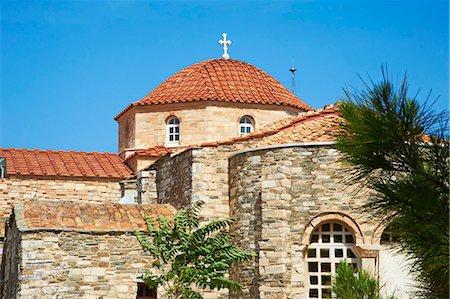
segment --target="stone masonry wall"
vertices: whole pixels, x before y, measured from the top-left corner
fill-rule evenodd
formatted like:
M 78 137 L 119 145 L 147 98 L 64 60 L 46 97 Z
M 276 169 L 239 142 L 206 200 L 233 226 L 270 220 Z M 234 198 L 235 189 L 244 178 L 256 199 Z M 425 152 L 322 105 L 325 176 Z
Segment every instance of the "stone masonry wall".
M 326 219 L 332 219 L 334 213 L 354 219 L 362 235 L 358 238 L 359 231 L 355 231 L 360 247 L 370 246 L 377 223 L 370 221 L 360 207 L 370 199 L 367 193 L 356 193 L 354 186 L 345 186 L 345 179 L 351 170 L 339 162 L 339 153 L 331 146 L 294 146 L 246 152 L 239 154 L 231 158 L 230 167 L 230 215 L 238 220 L 234 231 L 239 237 L 239 244 L 250 250 L 260 251 L 254 263 L 236 269 L 232 275 L 248 286 L 248 293 L 235 294 L 234 298 L 305 298 L 306 277 L 307 271 L 304 259 L 306 246 L 303 242 L 305 227 L 312 218 L 326 213 Z
M 28 177 L 10 176 L 0 180 L 0 215 L 2 221 L 8 218 L 14 202 L 20 202 L 36 200 L 73 200 L 90 202 L 94 203 L 109 202 L 118 202 L 121 197 L 121 189 L 120 184 L 116 179 L 115 181 L 103 179 L 91 180 L 86 179 L 70 178 L 65 179 L 48 177 Z
M 102 233 L 76 232 L 37 231 L 22 233 L 20 259 L 19 264 L 20 268 L 19 279 L 18 298 L 75 298 L 96 299 L 131 298 L 136 297 L 138 276 L 151 268 L 151 259 L 145 254 L 133 233 L 101 234 Z
M 172 104 L 143 107 L 137 107 L 132 109 L 119 118 L 119 124 L 120 139 L 119 146 L 119 152 L 127 148 L 148 148 L 153 146 L 166 144 L 166 122 L 167 118 L 173 115 L 179 118 L 180 122 L 180 145 L 192 145 L 210 141 L 224 140 L 233 137 L 239 136 L 239 121 L 242 116 L 249 115 L 255 120 L 255 129 L 263 127 L 272 122 L 297 115 L 300 110 L 278 105 L 269 105 L 234 103 L 205 102 Z M 129 130 L 134 129 L 134 133 L 129 135 L 128 141 L 125 141 L 125 125 L 129 122 L 125 122 L 125 119 L 130 118 L 133 114 L 135 115 L 129 126 Z
M 149 174 L 156 171 L 156 175 L 152 181 L 148 180 L 148 184 L 152 184 L 152 182 L 156 182 L 156 187 L 158 198 L 158 203 L 164 204 L 168 203 L 175 207 L 176 209 L 189 207 L 191 203 L 192 189 L 192 180 L 191 176 L 192 170 L 192 151 L 188 150 L 171 157 L 168 155 L 162 158 L 150 167 L 150 171 Z M 149 186 L 150 189 L 153 188 Z

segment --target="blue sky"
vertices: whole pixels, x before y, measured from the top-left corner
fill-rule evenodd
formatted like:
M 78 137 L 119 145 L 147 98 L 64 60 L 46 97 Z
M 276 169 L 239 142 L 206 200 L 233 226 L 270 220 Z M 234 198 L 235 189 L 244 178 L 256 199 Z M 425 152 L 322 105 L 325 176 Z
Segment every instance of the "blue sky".
M 2 0 L 1 5 L 1 61 L 0 146 L 7 147 L 117 152 L 117 124 L 112 118 L 131 102 L 138 100 L 178 70 L 202 60 L 220 57 L 222 52 L 217 42 L 225 31 L 232 41 L 229 51 L 231 57 L 251 63 L 273 76 L 289 88 L 290 82 L 289 67 L 297 67 L 296 94 L 311 106 L 318 108 L 342 98 L 344 86 L 362 88 L 358 74 L 366 78 L 368 73 L 375 81 L 380 79 L 380 65 L 386 64 L 394 79 L 399 81 L 407 70 L 412 95 L 421 89 L 420 97 L 425 98 L 431 88 L 433 97 L 440 96 L 435 105 L 436 110 L 448 109 L 449 91 L 449 57 L 448 1 L 428 0 L 422 1 L 169 1 L 12 1 Z

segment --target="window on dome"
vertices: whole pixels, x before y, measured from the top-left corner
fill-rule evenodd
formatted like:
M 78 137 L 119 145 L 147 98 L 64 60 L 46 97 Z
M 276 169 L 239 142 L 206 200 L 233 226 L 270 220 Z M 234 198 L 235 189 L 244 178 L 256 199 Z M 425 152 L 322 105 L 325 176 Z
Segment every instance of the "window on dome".
M 352 264 L 355 269 L 359 269 L 360 265 L 360 258 L 356 255 L 355 244 L 355 239 L 353 234 L 343 223 L 324 223 L 314 230 L 311 236 L 310 244 L 308 248 L 306 260 L 307 264 L 309 289 L 308 292 L 308 298 L 332 298 L 332 278 L 335 274 L 336 268 L 341 260 L 346 260 L 347 263 Z
M 167 143 L 175 144 L 179 144 L 180 134 L 180 122 L 178 118 L 174 116 L 172 117 L 171 117 L 167 120 L 166 129 Z
M 251 133 L 254 131 L 254 120 L 249 116 L 245 116 L 240 119 L 239 132 L 241 136 Z

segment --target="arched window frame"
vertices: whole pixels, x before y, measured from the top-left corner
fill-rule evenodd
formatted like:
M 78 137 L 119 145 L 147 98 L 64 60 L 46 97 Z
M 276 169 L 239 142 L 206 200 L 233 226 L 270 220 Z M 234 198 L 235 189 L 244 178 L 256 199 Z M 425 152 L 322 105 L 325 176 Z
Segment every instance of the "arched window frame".
M 239 121 L 239 135 L 241 136 L 252 133 L 254 131 L 255 123 L 254 119 L 250 116 L 246 115 L 242 117 L 241 117 Z
M 175 116 L 170 116 L 166 121 L 166 143 L 174 145 L 175 144 L 179 144 L 180 140 L 180 119 Z
M 310 241 L 306 255 L 306 264 L 308 276 L 308 298 L 331 298 L 332 277 L 336 272 L 336 266 L 340 261 L 345 259 L 348 263 L 353 264 L 356 269 L 360 269 L 361 261 L 356 249 L 356 237 L 351 230 L 346 224 L 339 221 L 330 220 L 332 221 L 323 222 L 316 226 L 310 237 Z

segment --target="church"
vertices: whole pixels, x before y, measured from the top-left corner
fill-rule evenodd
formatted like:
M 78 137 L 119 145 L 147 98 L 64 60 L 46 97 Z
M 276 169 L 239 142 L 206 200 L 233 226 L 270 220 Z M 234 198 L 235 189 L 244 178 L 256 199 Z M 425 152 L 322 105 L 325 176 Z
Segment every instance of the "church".
M 358 184 L 349 184 L 347 179 L 353 169 L 342 161 L 334 143 L 342 120 L 337 106 L 332 104 L 319 108 L 304 102 L 267 73 L 249 63 L 229 58 L 228 47 L 231 43 L 223 33 L 223 58 L 205 60 L 184 68 L 166 80 L 143 98 L 128 105 L 114 117 L 118 124 L 118 153 L 107 153 L 5 148 L 0 148 L 0 156 L 6 163 L 2 166 L 0 214 L 2 258 L 0 272 L 0 293 L 3 298 L 164 298 L 163 290 L 150 290 L 138 277 L 151 267 L 151 260 L 142 250 L 133 233 L 136 229 L 144 229 L 143 213 L 171 217 L 177 209 L 190 207 L 193 202 L 201 200 L 205 202 L 202 212 L 203 220 L 226 216 L 233 217 L 237 222 L 231 229 L 239 246 L 256 254 L 254 261 L 235 267 L 230 276 L 244 285 L 245 289 L 237 293 L 209 290 L 204 293 L 204 298 L 331 298 L 332 277 L 339 261 L 343 259 L 379 278 L 383 294 L 394 295 L 398 298 L 412 298 L 413 280 L 408 273 L 407 264 L 402 256 L 389 250 L 391 237 L 380 219 L 372 218 L 361 207 L 373 199 L 373 194 Z

